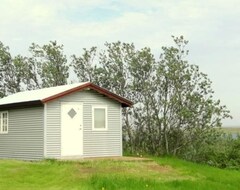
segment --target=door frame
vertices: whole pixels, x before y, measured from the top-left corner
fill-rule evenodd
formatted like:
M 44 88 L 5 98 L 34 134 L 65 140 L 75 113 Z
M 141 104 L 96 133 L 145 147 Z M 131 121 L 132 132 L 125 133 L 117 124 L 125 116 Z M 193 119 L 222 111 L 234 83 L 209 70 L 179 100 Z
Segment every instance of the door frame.
M 82 113 L 81 114 L 82 125 L 81 128 L 82 128 L 81 131 L 82 134 L 80 135 L 82 136 L 81 141 L 81 151 L 80 155 L 71 155 L 74 156 L 78 156 L 82 157 L 83 155 L 83 103 L 81 102 L 71 102 L 67 101 L 65 102 L 61 102 L 60 109 L 60 117 L 61 115 L 60 122 L 60 135 L 61 139 L 60 148 L 60 153 L 61 157 L 68 157 L 67 155 L 63 155 L 62 152 L 62 146 L 63 140 L 62 135 L 63 137 L 62 133 L 63 123 L 62 125 L 63 121 L 62 123 L 63 116 L 62 118 L 63 114 L 63 111 L 62 106 L 65 105 L 69 104 L 70 105 L 74 104 L 74 105 L 78 104 L 77 105 L 81 106 Z M 70 155 L 69 157 L 71 157 Z

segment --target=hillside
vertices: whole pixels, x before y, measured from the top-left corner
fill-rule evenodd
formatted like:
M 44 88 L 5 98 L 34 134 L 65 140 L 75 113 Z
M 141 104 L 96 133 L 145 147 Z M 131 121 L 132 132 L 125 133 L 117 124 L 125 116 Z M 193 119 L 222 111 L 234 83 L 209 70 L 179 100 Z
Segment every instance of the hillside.
M 223 130 L 228 133 L 240 133 L 240 127 L 222 127 Z
M 58 161 L 52 160 L 37 162 L 11 161 L 9 160 L 0 160 L 0 189 L 9 190 L 16 189 L 20 190 L 41 189 L 63 189 L 86 190 L 97 189 L 101 190 L 128 189 L 164 189 L 168 190 L 173 189 L 219 189 L 236 190 L 240 188 L 240 172 L 238 171 L 224 170 L 202 165 L 192 163 L 173 158 L 132 159 L 132 158 L 123 159 L 112 159 L 80 161 Z

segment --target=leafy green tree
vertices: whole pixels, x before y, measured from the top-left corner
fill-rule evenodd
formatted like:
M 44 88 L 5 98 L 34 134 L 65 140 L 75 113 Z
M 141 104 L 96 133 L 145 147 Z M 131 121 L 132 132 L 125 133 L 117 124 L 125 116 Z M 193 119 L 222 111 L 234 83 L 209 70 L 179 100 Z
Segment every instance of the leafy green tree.
M 63 45 L 58 45 L 56 41 L 50 41 L 50 43 L 46 45 L 41 46 L 34 43 L 30 46 L 29 50 L 32 55 L 29 59 L 29 63 L 30 67 L 32 80 L 34 81 L 35 85 L 37 88 L 44 87 L 48 87 L 62 85 L 67 84 L 67 80 L 69 76 L 69 67 L 68 65 L 66 56 L 63 51 Z
M 20 55 L 18 55 L 14 57 L 12 61 L 14 73 L 14 81 L 16 81 L 15 89 L 19 88 L 19 90 L 17 91 L 28 90 L 36 89 L 40 88 L 35 81 L 37 81 L 34 70 L 33 70 L 32 66 L 27 57 L 24 57 Z
M 182 37 L 173 37 L 176 47 L 163 47 L 163 50 L 157 71 L 158 91 L 157 95 L 158 97 L 158 103 L 161 107 L 159 113 L 162 119 L 163 143 L 165 146 L 164 148 L 167 154 L 175 154 L 179 153 L 187 147 L 195 145 L 196 142 L 203 142 L 207 133 L 213 133 L 215 127 L 221 127 L 221 119 L 228 117 L 230 117 L 229 112 L 226 107 L 220 105 L 220 101 L 213 98 L 213 91 L 211 87 L 211 82 L 207 75 L 199 71 L 199 66 L 189 64 L 187 60 L 185 59 L 189 52 L 184 49 L 188 42 Z
M 4 95 L 10 94 L 21 91 L 23 89 L 22 86 L 27 84 L 26 79 L 27 81 L 28 76 L 26 74 L 28 71 L 28 67 L 26 63 L 24 60 L 25 58 L 19 55 L 15 57 L 12 57 L 7 46 L 4 46 L 0 41 L 0 74 L 1 80 L 0 84 L 1 92 L 1 97 L 6 96 Z
M 60 85 L 67 84 L 67 80 L 69 76 L 69 68 L 66 57 L 63 52 L 63 46 L 59 45 L 55 42 L 50 42 L 49 44 L 41 46 L 33 43 L 29 50 L 33 56 L 29 57 L 24 57 L 19 55 L 12 57 L 7 46 L 5 46 L 0 41 L 0 75 L 1 79 L 0 86 L 0 97 L 17 92 L 25 90 L 38 89 L 43 87 L 47 87 Z
M 89 50 L 88 51 L 85 47 L 83 50 L 84 52 L 81 56 L 77 57 L 76 55 L 72 55 L 72 60 L 71 65 L 73 68 L 80 82 L 87 82 L 85 81 L 95 82 L 96 78 L 95 74 L 96 68 L 95 60 L 97 51 L 97 47 L 93 47 Z
M 11 61 L 11 54 L 9 52 L 9 47 L 5 46 L 4 45 L 1 41 L 0 44 L 0 97 L 4 97 L 6 94 L 5 78 L 5 74 L 9 65 L 9 64 Z
M 87 79 L 96 83 L 118 94 L 133 100 L 136 104 L 131 108 L 123 109 L 123 136 L 125 148 L 133 152 L 146 152 L 152 154 L 166 154 L 181 155 L 190 147 L 197 150 L 201 143 L 207 140 L 209 135 L 215 135 L 215 128 L 221 126 L 221 119 L 231 116 L 225 106 L 221 106 L 219 100 L 214 100 L 213 95 L 213 91 L 211 87 L 211 83 L 206 74 L 200 72 L 198 66 L 189 64 L 186 58 L 189 52 L 185 48 L 188 42 L 182 37 L 173 37 L 176 46 L 171 47 L 164 47 L 159 59 L 157 61 L 149 48 L 145 48 L 137 50 L 134 45 L 120 42 L 112 43 L 105 43 L 105 49 L 98 54 L 95 47 L 85 51 L 81 58 L 74 57 L 73 63 L 74 69 L 80 79 Z
M 75 55 L 72 56 L 72 64 L 74 71 L 78 77 L 80 81 L 90 81 L 100 86 L 108 89 L 111 91 L 128 98 L 132 100 L 129 83 L 131 82 L 128 67 L 128 62 L 133 60 L 133 55 L 135 55 L 135 48 L 133 44 L 129 44 L 118 42 L 114 43 L 105 43 L 106 49 L 100 52 L 97 52 L 97 48 L 95 47 L 90 48 L 90 50 L 84 49 L 82 50 L 84 51 L 82 55 L 78 57 Z M 131 142 L 133 142 L 132 138 L 132 134 L 133 130 L 131 129 L 132 125 L 131 123 L 132 119 L 132 109 L 126 108 L 123 111 L 123 128 L 124 138 L 124 142 L 126 138 Z

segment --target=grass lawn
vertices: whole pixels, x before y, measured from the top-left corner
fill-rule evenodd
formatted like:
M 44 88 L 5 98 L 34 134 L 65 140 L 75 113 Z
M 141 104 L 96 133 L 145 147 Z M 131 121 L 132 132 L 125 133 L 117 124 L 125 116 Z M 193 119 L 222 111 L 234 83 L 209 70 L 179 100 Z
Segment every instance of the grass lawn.
M 236 171 L 219 169 L 203 165 L 196 164 L 173 158 L 151 158 L 153 159 L 139 160 L 116 160 L 110 159 L 82 161 L 54 161 L 49 160 L 38 162 L 30 162 L 7 160 L 0 160 L 0 189 L 5 190 L 27 190 L 32 189 L 36 190 L 41 189 L 59 190 L 57 189 L 78 190 L 92 189 L 107 190 L 134 189 L 138 190 L 147 189 L 159 189 L 163 190 L 167 189 L 180 189 L 184 190 L 191 189 L 191 190 L 198 189 L 204 190 L 208 189 L 215 190 L 213 189 L 221 190 L 225 189 L 230 190 L 240 189 L 240 171 Z

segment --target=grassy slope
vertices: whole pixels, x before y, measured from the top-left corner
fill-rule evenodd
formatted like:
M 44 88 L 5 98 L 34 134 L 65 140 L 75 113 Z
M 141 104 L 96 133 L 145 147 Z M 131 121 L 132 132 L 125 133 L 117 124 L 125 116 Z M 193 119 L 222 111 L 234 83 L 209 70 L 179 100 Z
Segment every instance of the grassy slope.
M 49 189 L 53 190 L 62 189 L 84 189 L 98 189 L 103 190 L 126 189 L 185 189 L 192 189 L 226 189 L 231 190 L 236 189 L 240 189 L 240 171 L 234 171 L 218 169 L 203 165 L 196 164 L 172 158 L 153 158 L 153 161 L 127 161 L 105 160 L 84 161 L 74 162 L 47 161 L 37 162 L 8 161 L 4 160 L 0 160 L 0 189 L 8 190 L 12 189 L 16 190 L 21 189 L 27 190 L 32 189 Z
M 240 133 L 240 127 L 222 127 L 222 130 L 227 133 Z

